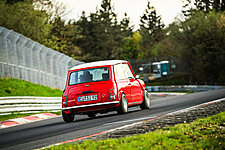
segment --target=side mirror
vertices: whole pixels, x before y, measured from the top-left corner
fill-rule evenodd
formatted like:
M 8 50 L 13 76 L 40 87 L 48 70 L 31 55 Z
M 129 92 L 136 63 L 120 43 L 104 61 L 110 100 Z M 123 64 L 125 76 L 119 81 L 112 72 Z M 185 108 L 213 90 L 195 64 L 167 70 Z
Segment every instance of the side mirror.
M 138 79 L 140 78 L 140 75 L 136 75 L 135 78 Z

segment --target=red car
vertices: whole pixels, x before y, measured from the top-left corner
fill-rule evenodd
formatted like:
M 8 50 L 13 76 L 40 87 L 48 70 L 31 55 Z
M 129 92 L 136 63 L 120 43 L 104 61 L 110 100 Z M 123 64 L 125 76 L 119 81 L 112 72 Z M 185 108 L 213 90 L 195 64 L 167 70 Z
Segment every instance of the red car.
M 99 113 L 106 113 L 110 111 L 116 111 L 120 114 L 126 113 L 128 111 L 128 107 L 132 106 L 139 105 L 141 109 L 150 109 L 150 98 L 144 83 L 142 80 L 136 78 L 131 66 L 128 61 L 120 60 L 109 60 L 107 61 L 101 61 L 89 63 L 78 65 L 72 68 L 68 72 L 67 82 L 62 98 L 62 115 L 65 122 L 72 122 L 76 114 L 86 115 L 91 118 L 93 118 Z

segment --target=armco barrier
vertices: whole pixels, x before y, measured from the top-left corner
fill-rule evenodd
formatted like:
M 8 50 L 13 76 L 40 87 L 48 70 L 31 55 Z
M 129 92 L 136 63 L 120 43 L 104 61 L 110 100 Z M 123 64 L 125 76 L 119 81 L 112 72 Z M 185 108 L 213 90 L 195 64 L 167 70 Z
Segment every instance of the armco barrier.
M 76 65 L 83 63 L 63 54 L 46 47 L 45 46 L 33 41 L 26 37 L 11 30 L 9 30 L 3 27 L 0 27 L 0 78 L 8 77 L 20 79 L 34 83 L 47 86 L 53 88 L 58 88 L 62 90 L 64 88 L 67 72 L 70 68 Z
M 149 92 L 199 92 L 213 90 L 224 89 L 225 87 L 225 86 L 218 86 L 202 85 L 174 85 L 172 86 L 148 86 L 146 87 Z
M 60 111 L 61 109 L 61 97 L 33 97 L 29 96 L 29 97 L 24 96 L 22 97 L 0 97 L 0 114 L 5 114 L 15 112 L 21 112 L 23 113 L 28 112 L 32 112 L 49 111 Z

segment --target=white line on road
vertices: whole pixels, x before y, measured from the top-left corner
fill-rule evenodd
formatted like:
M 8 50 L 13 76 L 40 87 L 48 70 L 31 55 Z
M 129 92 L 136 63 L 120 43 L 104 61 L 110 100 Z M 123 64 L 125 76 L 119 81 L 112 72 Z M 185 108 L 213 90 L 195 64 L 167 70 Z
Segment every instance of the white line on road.
M 158 117 L 156 116 L 152 116 L 154 117 L 147 117 L 135 119 L 128 120 L 122 121 L 114 122 L 103 124 L 104 125 L 108 125 L 117 124 L 124 123 L 137 121 L 146 120 Z

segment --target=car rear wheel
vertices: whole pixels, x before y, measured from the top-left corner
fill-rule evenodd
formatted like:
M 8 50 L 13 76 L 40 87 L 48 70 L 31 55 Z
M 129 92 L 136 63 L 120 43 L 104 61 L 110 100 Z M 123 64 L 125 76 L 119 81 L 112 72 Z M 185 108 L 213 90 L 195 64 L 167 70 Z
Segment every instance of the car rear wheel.
M 145 90 L 144 93 L 144 98 L 142 104 L 141 103 L 140 107 L 142 110 L 145 109 L 149 109 L 151 104 L 150 98 L 149 94 L 147 90 Z
M 62 115 L 64 122 L 69 123 L 74 121 L 74 116 L 75 118 L 74 114 L 68 113 L 70 114 L 65 114 L 62 110 Z
M 121 101 L 119 107 L 117 109 L 117 113 L 119 114 L 123 114 L 127 112 L 128 111 L 128 107 L 127 100 L 125 94 L 122 94 L 121 97 Z

